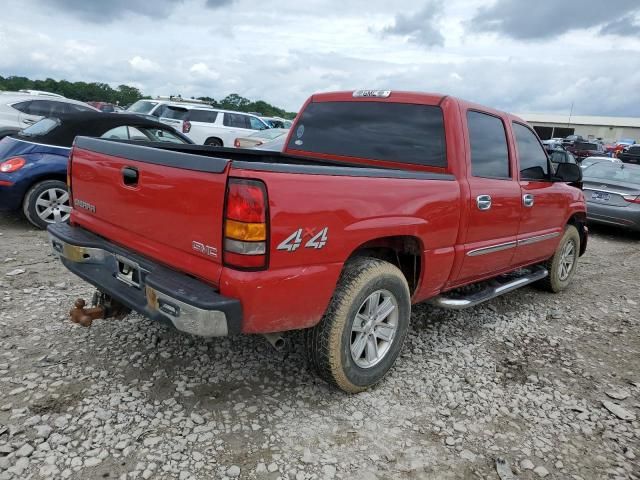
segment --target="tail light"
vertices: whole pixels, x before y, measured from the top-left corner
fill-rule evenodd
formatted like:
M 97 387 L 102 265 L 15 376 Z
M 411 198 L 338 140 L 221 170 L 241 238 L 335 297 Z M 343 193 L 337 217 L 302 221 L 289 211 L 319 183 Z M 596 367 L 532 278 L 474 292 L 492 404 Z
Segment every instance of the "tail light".
M 234 141 L 234 147 L 236 148 L 240 148 L 240 142 L 239 138 L 236 138 Z
M 267 267 L 268 249 L 268 208 L 266 187 L 262 181 L 234 178 L 230 178 L 228 182 L 225 212 L 224 239 L 224 263 L 229 266 L 241 269 L 261 269 Z
M 5 173 L 9 173 L 14 172 L 22 168 L 26 163 L 25 159 L 21 157 L 12 157 L 0 163 L 0 172 Z
M 636 204 L 640 204 L 640 195 L 637 196 L 633 195 L 623 195 L 624 200 L 628 202 Z
M 190 121 L 186 120 L 184 120 L 182 126 L 182 132 L 185 133 L 189 133 L 191 129 L 191 125 Z

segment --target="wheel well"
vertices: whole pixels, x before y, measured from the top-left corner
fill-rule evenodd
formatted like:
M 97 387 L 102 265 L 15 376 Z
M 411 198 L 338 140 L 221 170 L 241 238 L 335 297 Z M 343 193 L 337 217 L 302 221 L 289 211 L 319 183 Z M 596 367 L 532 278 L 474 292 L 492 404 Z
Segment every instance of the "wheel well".
M 580 257 L 585 253 L 587 244 L 587 229 L 585 228 L 587 223 L 586 213 L 582 212 L 579 212 L 572 215 L 567 222 L 568 225 L 572 225 L 576 227 L 580 236 Z
M 416 237 L 410 236 L 392 236 L 371 240 L 361 245 L 352 252 L 347 261 L 352 258 L 365 256 L 377 258 L 386 261 L 395 265 L 401 270 L 407 281 L 411 293 L 413 294 L 417 286 L 420 279 L 422 249 L 420 240 Z
M 219 141 L 222 146 L 224 146 L 224 143 L 221 138 L 217 137 L 208 137 L 205 141 L 204 143 L 206 144 L 207 142 L 211 140 L 215 140 Z
M 57 173 L 52 173 L 48 174 L 44 174 L 33 179 L 24 191 L 25 195 L 37 184 L 45 181 L 52 180 L 58 180 L 66 184 L 67 179 L 65 174 Z M 24 198 L 23 196 L 22 202 L 24 202 Z

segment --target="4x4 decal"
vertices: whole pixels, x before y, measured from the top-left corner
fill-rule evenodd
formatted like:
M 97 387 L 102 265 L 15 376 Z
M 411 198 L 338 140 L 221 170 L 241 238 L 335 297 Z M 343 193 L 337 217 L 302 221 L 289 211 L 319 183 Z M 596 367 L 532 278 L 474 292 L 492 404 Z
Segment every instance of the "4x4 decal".
M 314 229 L 306 229 L 304 235 L 310 235 L 311 237 L 304 245 L 305 248 L 311 248 L 320 249 L 324 247 L 328 240 L 328 227 L 324 227 L 317 233 L 315 233 Z M 290 235 L 282 242 L 277 246 L 277 250 L 285 250 L 291 252 L 293 252 L 301 246 L 303 241 L 303 229 L 299 228 Z

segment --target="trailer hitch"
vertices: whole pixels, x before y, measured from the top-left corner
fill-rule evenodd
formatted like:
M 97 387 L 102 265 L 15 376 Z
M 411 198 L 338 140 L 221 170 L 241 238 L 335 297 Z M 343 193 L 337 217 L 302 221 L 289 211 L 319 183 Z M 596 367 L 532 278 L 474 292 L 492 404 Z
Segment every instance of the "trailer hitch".
M 71 321 L 85 327 L 90 327 L 95 319 L 107 319 L 109 318 L 122 319 L 128 315 L 131 310 L 104 293 L 97 291 L 93 294 L 92 307 L 86 307 L 86 301 L 80 297 L 75 301 L 74 306 L 70 311 Z

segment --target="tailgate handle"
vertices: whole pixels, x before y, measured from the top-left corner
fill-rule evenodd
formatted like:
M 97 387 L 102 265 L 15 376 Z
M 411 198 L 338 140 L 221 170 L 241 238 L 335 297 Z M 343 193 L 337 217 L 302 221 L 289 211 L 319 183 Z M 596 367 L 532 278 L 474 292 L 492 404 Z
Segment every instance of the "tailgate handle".
M 139 175 L 137 168 L 131 167 L 126 167 L 122 169 L 123 177 L 123 181 L 125 185 L 129 186 L 133 185 L 137 185 L 138 181 Z

